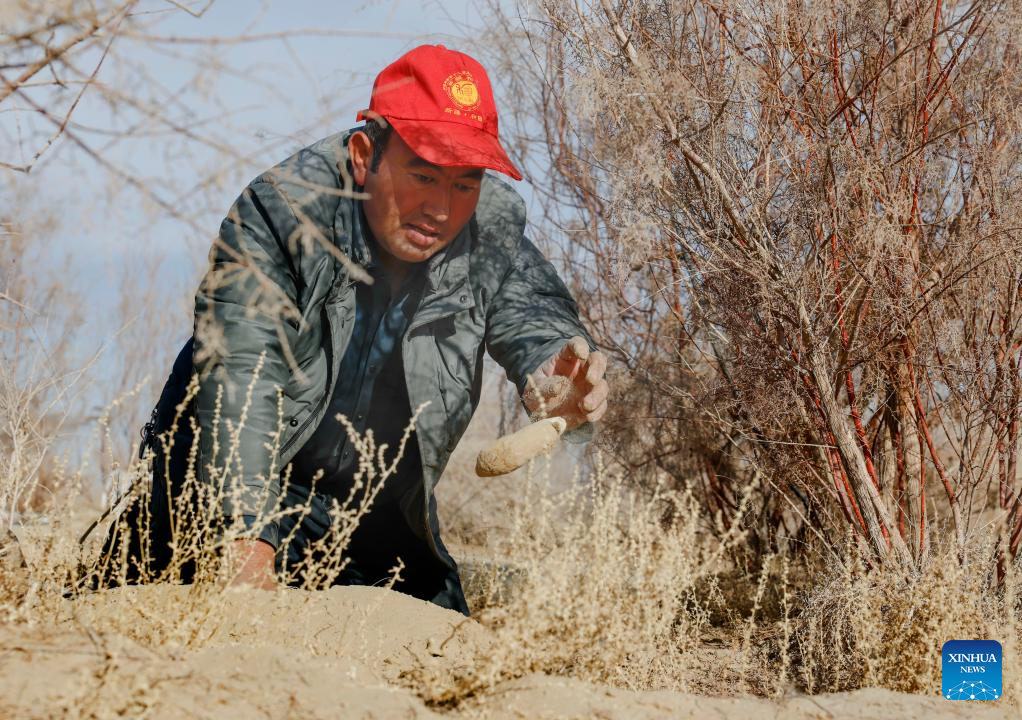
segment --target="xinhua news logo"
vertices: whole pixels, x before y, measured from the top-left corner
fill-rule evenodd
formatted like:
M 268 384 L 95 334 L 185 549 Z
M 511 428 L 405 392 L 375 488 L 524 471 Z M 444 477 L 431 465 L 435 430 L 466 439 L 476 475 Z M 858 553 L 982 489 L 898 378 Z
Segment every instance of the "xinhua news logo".
M 951 700 L 996 700 L 1002 695 L 1002 649 L 999 641 L 989 640 L 951 640 L 944 644 L 942 650 L 942 692 L 945 698 Z

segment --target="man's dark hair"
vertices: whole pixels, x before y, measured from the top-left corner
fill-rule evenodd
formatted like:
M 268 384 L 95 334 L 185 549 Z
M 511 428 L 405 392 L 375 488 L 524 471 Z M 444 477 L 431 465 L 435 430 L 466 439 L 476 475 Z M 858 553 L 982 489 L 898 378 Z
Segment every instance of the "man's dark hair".
M 372 150 L 370 166 L 370 170 L 374 173 L 378 171 L 380 161 L 393 131 L 393 127 L 384 120 L 367 120 L 362 130 L 367 135 L 371 142 Z

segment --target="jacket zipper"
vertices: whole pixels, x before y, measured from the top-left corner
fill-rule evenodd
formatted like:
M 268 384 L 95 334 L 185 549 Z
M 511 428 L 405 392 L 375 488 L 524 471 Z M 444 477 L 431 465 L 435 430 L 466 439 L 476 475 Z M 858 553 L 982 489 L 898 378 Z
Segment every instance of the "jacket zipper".
M 434 534 L 430 520 L 430 498 L 431 492 L 427 492 L 425 485 L 427 471 L 424 466 L 422 470 L 423 496 L 423 511 L 420 517 L 429 548 L 434 557 L 438 559 L 442 564 L 450 568 L 450 556 L 448 551 L 441 552 L 442 542 L 438 535 Z M 456 314 L 466 308 L 458 307 L 456 308 L 446 308 L 434 317 L 428 317 L 410 325 L 402 342 L 403 357 L 408 358 L 407 347 L 408 337 L 413 330 L 439 321 Z M 446 412 L 446 399 L 440 398 L 444 406 L 444 412 Z M 407 374 L 404 380 L 407 387 Z M 419 442 L 417 433 L 415 442 Z

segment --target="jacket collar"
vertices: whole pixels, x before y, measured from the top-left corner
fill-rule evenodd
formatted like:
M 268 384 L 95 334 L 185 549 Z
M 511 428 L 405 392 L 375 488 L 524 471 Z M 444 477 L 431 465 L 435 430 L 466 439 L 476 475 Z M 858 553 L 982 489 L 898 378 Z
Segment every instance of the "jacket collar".
M 368 238 L 368 228 L 366 222 L 361 199 L 350 198 L 342 200 L 342 204 L 346 203 L 350 205 L 349 211 L 351 219 L 350 239 L 348 256 L 358 264 L 368 268 L 374 267 L 378 263 Z M 358 185 L 355 192 L 362 193 L 362 188 Z
M 474 294 L 472 290 L 470 271 L 470 254 L 472 243 L 472 229 L 475 220 L 470 220 L 450 245 L 428 261 L 428 275 L 426 287 L 415 318 L 409 326 L 409 332 L 416 327 L 439 319 L 474 306 Z

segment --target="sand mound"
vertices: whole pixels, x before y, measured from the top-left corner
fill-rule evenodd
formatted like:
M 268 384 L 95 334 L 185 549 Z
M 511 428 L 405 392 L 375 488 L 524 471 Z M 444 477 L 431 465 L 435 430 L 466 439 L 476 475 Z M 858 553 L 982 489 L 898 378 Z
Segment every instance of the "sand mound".
M 359 662 L 343 658 L 321 658 L 289 648 L 244 645 L 213 647 L 177 653 L 156 653 L 122 638 L 90 637 L 85 631 L 3 632 L 0 660 L 0 716 L 14 718 L 90 717 L 207 718 L 292 717 L 310 718 L 389 717 L 424 718 L 436 716 L 408 691 L 382 683 L 369 668 Z
M 487 630 L 458 614 L 394 592 L 376 588 L 341 587 L 318 593 L 290 590 L 273 593 L 245 590 L 220 593 L 211 588 L 163 585 L 122 589 L 98 593 L 62 607 L 60 620 L 48 626 L 0 625 L 0 717 L 35 718 L 70 717 L 224 718 L 231 717 L 360 718 L 621 718 L 828 718 L 1001 718 L 1009 708 L 1003 705 L 959 702 L 874 690 L 772 701 L 749 697 L 713 698 L 669 692 L 630 692 L 567 679 L 535 675 L 507 682 L 455 711 L 439 715 L 397 681 L 402 672 L 424 666 L 453 671 L 493 645 Z
M 245 590 L 217 593 L 211 588 L 166 585 L 125 588 L 97 593 L 63 608 L 63 618 L 51 627 L 0 627 L 0 717 L 118 716 L 177 717 L 434 717 L 412 693 L 392 683 L 404 669 L 437 663 L 464 664 L 489 641 L 484 629 L 461 615 L 398 593 L 377 588 L 341 587 L 318 593 L 290 590 L 273 593 Z
M 116 633 L 148 646 L 169 649 L 196 647 L 249 646 L 298 651 L 317 658 L 342 658 L 361 662 L 381 680 L 394 680 L 403 670 L 426 663 L 442 662 L 457 665 L 469 662 L 491 640 L 483 627 L 459 614 L 397 592 L 375 587 L 336 587 L 320 592 L 287 589 L 272 593 L 245 589 L 222 592 L 209 588 L 164 585 L 123 588 L 94 594 L 77 603 L 73 616 L 69 608 L 66 622 L 69 626 L 84 625 L 96 632 Z

